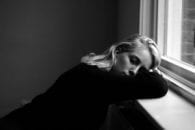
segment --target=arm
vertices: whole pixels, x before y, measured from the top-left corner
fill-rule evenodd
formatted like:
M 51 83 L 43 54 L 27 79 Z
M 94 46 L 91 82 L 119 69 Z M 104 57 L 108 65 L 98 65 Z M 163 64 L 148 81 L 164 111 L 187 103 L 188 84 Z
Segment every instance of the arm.
M 166 81 L 161 75 L 156 72 L 150 72 L 143 68 L 142 68 L 137 75 L 133 77 L 127 76 L 120 77 L 116 78 L 114 78 L 112 87 L 111 85 L 109 89 L 110 91 L 109 93 L 111 102 L 112 101 L 119 101 L 133 99 L 158 98 L 163 96 L 167 93 L 168 89 L 168 86 Z
M 106 100 L 111 103 L 112 102 L 128 100 L 135 99 L 141 99 L 158 98 L 163 96 L 167 93 L 168 89 L 167 81 L 157 72 L 156 71 L 150 72 L 144 68 L 141 68 L 136 76 L 128 76 L 116 75 L 116 73 L 111 72 L 103 71 L 99 69 L 95 66 L 92 66 L 83 64 L 81 68 L 82 72 L 80 72 L 80 74 L 82 73 L 81 77 L 86 77 L 87 75 L 87 82 L 92 84 L 90 88 L 96 89 L 96 92 L 100 94 L 100 98 L 104 100 Z

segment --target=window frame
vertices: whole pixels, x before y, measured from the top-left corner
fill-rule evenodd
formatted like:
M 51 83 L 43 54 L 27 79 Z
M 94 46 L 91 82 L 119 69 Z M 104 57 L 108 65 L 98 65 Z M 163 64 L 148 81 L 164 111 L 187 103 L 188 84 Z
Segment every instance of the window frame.
M 166 0 L 140 0 L 140 28 L 139 33 L 148 36 L 154 39 L 159 45 L 160 52 L 162 53 L 162 59 L 161 64 L 159 68 L 160 70 L 170 82 L 170 87 L 184 97 L 191 101 L 195 104 L 195 77 L 195 67 L 193 66 L 178 62 L 172 59 L 165 56 L 165 51 L 167 47 L 165 43 L 167 39 L 166 35 L 165 34 L 167 31 L 167 23 L 166 25 L 167 17 L 167 9 L 168 9 L 166 5 L 168 1 Z

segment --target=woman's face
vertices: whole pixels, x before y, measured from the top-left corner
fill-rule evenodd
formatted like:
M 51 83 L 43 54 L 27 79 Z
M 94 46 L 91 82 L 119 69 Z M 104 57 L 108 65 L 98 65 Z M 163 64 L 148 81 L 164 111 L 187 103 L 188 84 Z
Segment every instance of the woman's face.
M 149 70 L 152 63 L 152 59 L 149 50 L 145 47 L 144 46 L 142 47 L 136 48 L 134 52 L 124 52 L 117 54 L 116 55 L 116 60 L 114 64 L 112 70 L 120 74 L 127 75 L 133 75 L 137 74 L 138 70 L 142 67 L 147 68 L 145 69 Z

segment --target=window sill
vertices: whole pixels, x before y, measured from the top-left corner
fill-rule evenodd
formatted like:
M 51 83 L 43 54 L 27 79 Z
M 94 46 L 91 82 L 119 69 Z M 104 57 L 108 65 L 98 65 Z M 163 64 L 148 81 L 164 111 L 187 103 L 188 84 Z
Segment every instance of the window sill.
M 174 89 L 168 91 L 167 95 L 163 97 L 158 99 L 146 100 L 138 100 L 138 102 L 147 114 L 148 115 L 157 122 L 160 126 L 166 130 L 190 130 L 195 129 L 195 109 L 194 105 L 186 100 L 181 96 L 177 94 L 173 91 Z
M 188 86 L 188 88 L 195 89 L 194 87 L 195 85 L 195 78 L 194 80 L 195 74 L 195 67 L 192 66 L 188 64 L 184 64 L 182 61 L 182 63 L 176 60 L 170 59 L 172 58 L 168 58 L 164 56 L 162 58 L 161 66 L 159 68 L 164 74 L 165 72 L 165 77 L 168 77 L 168 81 L 169 80 L 173 83 L 177 83 L 175 82 L 179 81 L 179 85 L 176 85 L 180 87 L 181 86 Z M 185 85 L 180 85 L 181 83 Z M 172 80 L 175 79 L 174 81 Z

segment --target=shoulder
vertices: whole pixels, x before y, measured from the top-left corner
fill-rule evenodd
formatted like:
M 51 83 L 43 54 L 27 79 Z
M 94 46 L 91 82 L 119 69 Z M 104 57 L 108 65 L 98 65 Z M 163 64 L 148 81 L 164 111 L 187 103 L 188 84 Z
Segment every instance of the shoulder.
M 79 64 L 71 68 L 68 72 L 71 71 L 69 72 L 74 71 L 79 72 L 77 71 L 85 72 L 90 71 L 88 72 L 93 71 L 100 71 L 100 70 L 97 66 L 93 65 L 89 65 L 85 63 L 79 63 Z
M 85 63 L 79 63 L 79 64 L 73 67 L 63 74 L 63 76 L 74 77 L 83 78 L 81 79 L 87 78 L 91 79 L 96 78 L 98 80 L 102 79 L 106 81 L 107 81 L 124 78 L 124 76 L 120 76 L 115 73 L 111 71 L 106 70 L 98 67 L 99 66 L 94 65 L 90 65 Z
M 100 73 L 101 70 L 96 66 L 92 65 L 89 65 L 85 63 L 80 63 L 74 66 L 68 70 L 62 73 L 60 77 L 76 77 L 80 76 L 85 77 L 83 76 L 88 75 L 91 74 L 89 75 Z

